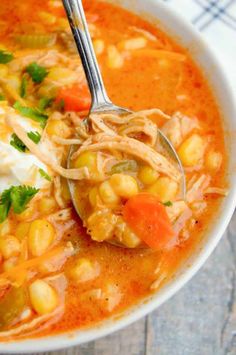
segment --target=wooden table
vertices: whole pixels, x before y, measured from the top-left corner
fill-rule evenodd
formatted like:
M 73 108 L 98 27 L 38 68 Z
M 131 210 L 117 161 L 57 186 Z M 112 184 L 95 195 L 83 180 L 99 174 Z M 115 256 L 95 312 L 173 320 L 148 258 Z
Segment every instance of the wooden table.
M 49 354 L 56 355 L 177 355 L 236 355 L 236 213 L 223 239 L 211 257 L 198 274 L 176 295 L 159 309 L 144 319 L 115 334 L 91 343 L 67 350 L 54 352 Z

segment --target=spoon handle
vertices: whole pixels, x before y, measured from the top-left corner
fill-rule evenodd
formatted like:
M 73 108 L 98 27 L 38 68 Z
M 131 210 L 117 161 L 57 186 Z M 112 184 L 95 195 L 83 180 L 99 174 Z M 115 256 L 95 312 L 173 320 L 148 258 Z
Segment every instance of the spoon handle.
M 89 32 L 87 23 L 84 12 L 83 6 L 81 0 L 63 0 L 64 8 L 65 8 L 70 25 L 78 50 L 89 86 L 92 99 L 92 104 L 91 111 L 100 111 L 105 110 L 113 106 L 107 95 L 100 72 Z

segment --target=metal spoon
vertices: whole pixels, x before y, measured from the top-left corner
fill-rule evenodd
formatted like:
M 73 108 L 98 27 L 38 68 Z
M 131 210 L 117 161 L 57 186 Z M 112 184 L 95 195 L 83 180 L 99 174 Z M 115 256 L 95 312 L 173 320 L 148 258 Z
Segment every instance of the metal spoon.
M 81 0 L 63 0 L 63 2 L 74 38 L 82 63 L 88 83 L 92 99 L 92 103 L 90 111 L 92 113 L 96 113 L 113 112 L 120 115 L 131 113 L 131 111 L 125 108 L 114 105 L 109 99 L 105 89 L 91 40 Z M 185 176 L 183 168 L 179 158 L 174 148 L 164 134 L 159 129 L 159 140 L 166 153 L 179 169 L 181 176 L 181 197 L 184 198 L 185 196 L 186 187 Z M 78 204 L 75 198 L 75 183 L 70 180 L 69 183 L 69 187 L 73 204 L 79 216 L 82 217 Z M 67 165 L 70 167 L 71 154 L 69 154 Z M 73 152 L 73 145 L 70 151 Z

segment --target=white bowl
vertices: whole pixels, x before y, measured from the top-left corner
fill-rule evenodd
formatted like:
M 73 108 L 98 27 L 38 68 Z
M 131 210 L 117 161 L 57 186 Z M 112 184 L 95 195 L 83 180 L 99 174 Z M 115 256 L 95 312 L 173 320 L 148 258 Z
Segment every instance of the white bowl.
M 227 139 L 227 148 L 229 156 L 229 164 L 228 175 L 230 186 L 230 192 L 227 198 L 224 199 L 218 217 L 215 219 L 214 226 L 210 226 L 202 243 L 182 268 L 177 273 L 174 278 L 159 291 L 155 294 L 147 298 L 118 317 L 112 318 L 88 329 L 79 330 L 54 336 L 28 340 L 17 341 L 9 343 L 0 343 L 0 353 L 25 353 L 55 350 L 77 345 L 100 338 L 129 325 L 148 314 L 158 307 L 176 293 L 200 268 L 215 248 L 222 236 L 231 218 L 235 207 L 236 195 L 236 147 L 233 138 L 233 133 L 236 129 L 236 109 L 234 105 L 232 94 L 221 66 L 213 54 L 209 47 L 191 25 L 190 25 L 179 15 L 172 11 L 160 1 L 156 0 L 107 0 L 120 5 L 140 15 L 144 18 L 162 28 L 186 48 L 188 48 L 192 56 L 204 72 L 210 84 L 220 108 L 225 125 L 225 136 Z

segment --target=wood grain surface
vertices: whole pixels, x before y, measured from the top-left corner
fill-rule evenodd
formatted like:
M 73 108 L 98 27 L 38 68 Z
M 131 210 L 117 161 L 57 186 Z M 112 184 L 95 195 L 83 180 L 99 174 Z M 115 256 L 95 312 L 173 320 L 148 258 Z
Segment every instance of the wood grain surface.
M 110 336 L 72 349 L 42 354 L 46 355 L 158 355 L 236 355 L 236 214 L 235 214 L 225 235 L 213 254 L 197 275 L 176 295 L 159 309 L 144 319 Z

